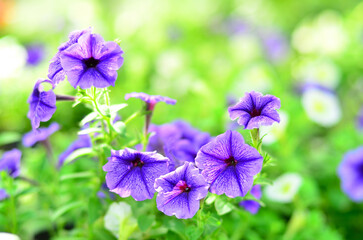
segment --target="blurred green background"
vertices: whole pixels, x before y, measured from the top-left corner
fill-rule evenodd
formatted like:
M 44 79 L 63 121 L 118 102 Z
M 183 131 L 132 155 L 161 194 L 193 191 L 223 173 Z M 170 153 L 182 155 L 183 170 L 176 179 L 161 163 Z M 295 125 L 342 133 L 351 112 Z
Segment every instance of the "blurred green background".
M 0 141 L 3 150 L 15 146 L 22 135 L 32 128 L 26 116 L 28 109 L 27 100 L 37 79 L 46 78 L 49 61 L 55 54 L 59 45 L 67 40 L 69 32 L 91 26 L 94 32 L 101 34 L 107 41 L 118 39 L 124 52 L 124 65 L 120 68 L 116 86 L 110 88 L 112 103 L 124 103 L 124 93 L 139 92 L 169 96 L 179 102 L 174 106 L 159 104 L 153 116 L 153 123 L 161 124 L 180 118 L 187 120 L 194 126 L 215 136 L 223 132 L 231 125 L 227 111 L 228 103 L 243 96 L 246 91 L 255 90 L 281 98 L 282 110 L 287 116 L 286 127 L 279 132 L 277 141 L 264 147 L 277 161 L 277 166 L 268 170 L 273 178 L 285 172 L 297 172 L 305 179 L 295 202 L 288 204 L 269 202 L 257 215 L 248 217 L 247 239 L 278 239 L 284 235 L 294 239 L 361 239 L 363 222 L 362 205 L 350 201 L 341 190 L 336 170 L 346 151 L 356 148 L 363 143 L 362 131 L 357 130 L 357 115 L 363 102 L 363 3 L 358 0 L 307 0 L 303 1 L 287 0 L 257 0 L 253 1 L 227 0 L 192 0 L 176 1 L 129 0 L 125 1 L 107 0 L 17 0 L 0 0 Z M 342 114 L 341 118 L 334 126 L 323 127 L 309 118 L 303 106 L 299 87 L 307 82 L 315 82 L 328 88 L 336 93 Z M 57 103 L 57 110 L 52 119 L 63 127 L 52 140 L 56 153 L 61 153 L 75 137 L 78 130 L 78 122 L 90 111 L 81 106 L 71 109 L 71 103 Z M 43 55 L 38 65 L 27 64 L 27 46 L 42 45 Z M 120 112 L 123 118 L 142 106 L 138 100 L 128 100 L 129 107 Z M 65 81 L 56 88 L 55 93 L 73 95 L 77 92 Z M 27 150 L 23 158 L 24 165 L 32 161 L 33 150 Z M 233 215 L 227 215 L 224 220 L 225 227 L 233 229 Z

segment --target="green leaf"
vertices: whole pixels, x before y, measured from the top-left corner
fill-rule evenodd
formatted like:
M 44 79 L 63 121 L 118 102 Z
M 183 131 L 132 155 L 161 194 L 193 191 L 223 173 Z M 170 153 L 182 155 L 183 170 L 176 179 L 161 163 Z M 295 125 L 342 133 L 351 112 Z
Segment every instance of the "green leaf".
M 24 189 L 21 191 L 16 193 L 16 195 L 17 197 L 29 194 L 34 193 L 39 191 L 39 188 L 34 187 L 30 187 L 25 189 Z
M 83 126 L 87 123 L 92 121 L 98 118 L 99 116 L 97 112 L 92 112 L 90 113 L 83 118 L 80 123 L 81 126 Z
M 153 215 L 142 215 L 140 216 L 139 216 L 137 220 L 138 224 L 139 227 L 142 232 L 144 232 L 150 228 L 155 221 L 155 216 Z
M 92 224 L 102 215 L 103 211 L 101 203 L 98 197 L 92 197 L 89 199 L 88 206 L 88 222 L 90 225 Z
M 218 215 L 224 215 L 232 211 L 234 207 L 233 204 L 230 203 L 222 199 L 222 197 L 218 197 L 215 201 L 215 208 L 217 212 Z
M 94 177 L 94 173 L 90 172 L 91 171 L 87 171 L 85 172 L 80 172 L 68 174 L 61 176 L 60 179 L 61 183 L 63 181 L 76 179 L 89 178 Z
M 263 167 L 272 166 L 276 166 L 277 164 L 276 165 L 276 160 L 272 159 L 268 159 L 270 160 L 267 160 L 264 162 Z
M 3 132 L 2 134 L 1 132 L 0 139 L 0 145 L 4 145 L 15 142 L 19 141 L 21 138 L 22 137 L 20 133 L 14 132 Z
M 166 227 L 162 226 L 159 227 L 155 229 L 151 229 L 148 233 L 150 237 L 157 237 L 163 235 L 165 235 L 168 231 L 168 229 Z
M 95 133 L 99 132 L 97 133 L 102 133 L 102 129 L 98 128 L 88 128 L 84 129 L 78 132 L 78 135 L 83 135 L 88 134 Z
M 128 104 L 125 103 L 121 104 L 111 105 L 109 108 L 111 113 L 115 113 L 122 109 L 126 107 L 127 105 Z
M 182 221 L 174 219 L 166 218 L 165 217 L 163 224 L 164 222 L 164 226 L 165 226 L 170 230 L 176 233 L 183 239 L 185 239 L 184 233 L 185 235 L 185 230 L 186 226 L 185 225 Z
M 264 207 L 266 206 L 264 202 L 261 200 L 254 197 L 254 196 L 250 194 L 246 196 L 245 195 L 244 200 L 253 200 L 257 202 L 263 207 Z
M 126 130 L 126 125 L 123 123 L 125 122 L 119 121 L 117 122 L 116 123 L 112 125 L 114 129 L 117 133 L 121 135 L 125 134 Z
M 210 205 L 216 200 L 217 196 L 216 194 L 211 194 L 206 198 L 205 203 L 208 205 Z
M 189 226 L 185 229 L 186 233 L 186 234 L 190 240 L 195 240 L 199 239 L 199 238 L 202 234 L 203 233 L 203 229 L 201 229 L 195 226 Z
M 81 206 L 85 204 L 81 201 L 76 202 L 70 203 L 64 206 L 63 206 L 57 210 L 52 214 L 51 219 L 52 222 L 56 221 L 59 217 L 63 215 L 67 212 L 75 208 L 81 207 Z
M 115 240 L 116 239 L 114 235 L 113 235 L 108 231 L 105 229 L 99 228 L 97 229 L 93 229 L 94 237 L 93 239 L 111 240 Z M 89 239 L 88 237 L 87 239 Z M 69 237 L 68 238 L 69 240 Z M 73 237 L 72 238 L 73 240 Z
M 273 184 L 273 180 L 267 178 L 261 177 L 257 177 L 259 178 L 255 179 L 254 184 L 255 185 L 259 184 L 260 185 L 271 185 Z
M 78 149 L 73 152 L 65 159 L 64 164 L 64 165 L 68 164 L 74 160 L 80 157 L 85 156 L 94 156 L 95 154 L 95 153 L 92 148 L 80 148 L 82 149 Z
M 221 223 L 222 223 L 221 220 L 213 216 L 211 216 L 207 218 L 205 224 L 205 235 L 210 235 L 216 230 L 220 227 Z

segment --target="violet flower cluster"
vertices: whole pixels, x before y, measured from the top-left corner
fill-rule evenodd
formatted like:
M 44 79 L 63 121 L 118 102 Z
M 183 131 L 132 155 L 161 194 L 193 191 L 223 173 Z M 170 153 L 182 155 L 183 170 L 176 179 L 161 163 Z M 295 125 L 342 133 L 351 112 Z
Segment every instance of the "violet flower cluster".
M 249 191 L 257 200 L 261 197 L 259 185 L 253 188 L 254 177 L 262 170 L 263 158 L 259 151 L 245 143 L 243 136 L 235 131 L 228 131 L 213 138 L 207 133 L 202 132 L 183 121 L 179 120 L 163 125 L 151 125 L 151 117 L 158 101 L 174 106 L 176 100 L 166 97 L 133 92 L 125 95 L 125 99 L 138 98 L 145 102 L 145 127 L 142 143 L 146 151 L 140 151 L 125 147 L 120 150 L 111 150 L 111 155 L 103 168 L 106 173 L 105 179 L 108 189 L 123 198 L 131 196 L 137 201 L 142 201 L 153 198 L 157 192 L 156 203 L 159 210 L 169 216 L 174 215 L 178 218 L 192 218 L 198 211 L 200 207 L 200 201 L 206 197 L 209 192 L 219 195 L 225 194 L 229 198 L 244 197 Z M 32 122 L 33 131 L 25 135 L 23 139 L 23 145 L 29 147 L 40 141 L 46 141 L 49 136 L 60 128 L 55 122 L 47 128 L 39 128 L 41 122 L 48 121 L 56 111 L 56 100 L 74 100 L 74 97 L 56 95 L 53 90 L 66 78 L 73 87 L 82 89 L 97 88 L 104 88 L 115 85 L 117 77 L 117 71 L 123 64 L 123 52 L 117 42 L 106 42 L 100 35 L 96 34 L 90 29 L 72 32 L 69 36 L 69 40 L 58 48 L 58 51 L 51 61 L 48 71 L 48 79 L 38 80 L 28 101 L 30 105 L 28 116 Z M 280 108 L 280 101 L 277 97 L 270 95 L 263 96 L 260 92 L 249 92 L 236 104 L 228 109 L 231 119 L 238 119 L 238 123 L 246 129 L 253 129 L 280 121 L 279 115 L 276 110 Z M 96 145 L 96 131 L 93 136 L 85 135 L 80 135 L 59 158 L 58 167 L 62 166 L 67 157 L 78 149 L 92 147 L 92 140 Z M 98 127 L 103 131 L 107 132 L 107 145 L 111 146 L 113 141 L 112 122 L 112 113 L 106 116 L 97 105 L 97 96 L 93 91 L 92 103 L 99 118 L 106 123 Z M 240 204 L 253 213 L 257 212 L 258 208 L 254 202 L 244 201 Z M 46 84 L 50 85 L 49 89 L 44 88 Z
M 106 173 L 106 182 L 109 189 L 123 197 L 132 196 L 135 200 L 140 201 L 153 198 L 154 193 L 157 192 L 156 200 L 158 209 L 167 215 L 174 215 L 178 218 L 192 218 L 198 211 L 200 207 L 200 200 L 206 197 L 209 192 L 219 195 L 224 194 L 230 198 L 243 197 L 249 192 L 258 200 L 261 196 L 260 186 L 253 187 L 254 177 L 261 171 L 263 164 L 263 158 L 259 151 L 245 143 L 243 136 L 235 131 L 228 131 L 214 138 L 192 127 L 187 123 L 179 120 L 174 122 L 158 126 L 152 124 L 149 129 L 152 134 L 146 147 L 146 152 L 134 150 L 128 148 L 118 151 L 112 151 L 109 161 L 104 167 Z M 272 95 L 263 96 L 259 93 L 252 92 L 247 94 L 237 105 L 229 109 L 232 118 L 241 118 L 244 126 L 248 128 L 252 128 L 270 124 L 274 121 L 279 121 L 279 116 L 275 109 L 280 107 L 280 100 Z M 246 200 L 239 203 L 248 211 L 255 214 L 259 208 L 259 202 L 252 200 Z M 150 100 L 150 96 L 138 93 L 129 95 L 125 98 L 134 97 L 142 98 L 148 105 L 149 102 L 156 103 L 154 100 Z

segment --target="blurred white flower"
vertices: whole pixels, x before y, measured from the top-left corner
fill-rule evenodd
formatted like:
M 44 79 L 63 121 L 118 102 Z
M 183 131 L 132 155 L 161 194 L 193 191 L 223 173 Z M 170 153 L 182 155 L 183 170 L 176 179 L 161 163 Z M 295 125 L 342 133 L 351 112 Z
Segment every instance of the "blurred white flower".
M 241 66 L 242 63 L 247 63 L 259 58 L 262 54 L 262 49 L 259 43 L 259 40 L 257 36 L 253 34 L 249 33 L 248 34 L 236 35 L 230 37 L 229 46 L 230 54 L 234 62 L 238 62 Z
M 283 111 L 279 110 L 281 111 L 278 111 L 280 116 L 280 123 L 275 122 L 273 125 L 269 126 L 261 126 L 260 129 L 260 136 L 264 136 L 263 139 L 262 143 L 265 145 L 269 145 L 275 142 L 284 134 L 286 127 L 288 123 L 289 117 L 287 113 Z
M 278 178 L 274 181 L 273 185 L 267 186 L 265 190 L 265 196 L 269 199 L 273 201 L 284 203 L 286 203 L 291 202 L 298 191 L 302 183 L 302 178 L 299 174 L 295 173 L 285 173 Z
M 186 56 L 182 51 L 178 50 L 167 50 L 169 51 L 164 51 L 157 60 L 156 65 L 156 69 L 159 74 L 163 77 L 168 78 L 166 79 L 171 78 L 181 74 L 185 68 Z
M 317 123 L 322 126 L 327 127 L 333 126 L 340 121 L 342 115 L 340 106 L 339 101 L 335 94 L 322 90 L 315 88 L 309 88 L 303 92 L 302 99 L 302 103 L 306 113 L 311 120 Z
M 304 53 L 318 53 L 322 54 L 335 55 L 341 53 L 344 49 L 348 41 L 348 37 L 343 26 L 343 21 L 341 16 L 335 11 L 328 10 L 321 13 L 317 18 L 310 20 L 306 20 L 297 28 L 295 30 L 292 35 L 292 44 L 299 52 Z
M 27 56 L 26 49 L 21 45 L 17 41 L 17 40 L 9 36 L 7 36 L 0 39 L 0 80 L 13 78 L 19 75 L 26 63 Z
M 72 3 L 72 8 L 67 8 L 67 16 L 69 20 L 73 23 L 75 29 L 79 29 L 88 27 L 92 22 L 94 26 L 95 24 L 97 8 L 96 6 L 93 2 L 86 0 L 78 0 L 73 2 Z M 79 12 L 83 12 L 80 15 Z
M 137 223 L 135 219 L 132 215 L 131 208 L 127 203 L 121 202 L 117 203 L 115 202 L 110 205 L 108 210 L 104 218 L 104 224 L 105 228 L 111 232 L 118 238 L 120 233 L 124 234 L 122 239 L 127 239 L 128 236 L 133 232 L 137 225 Z
M 0 239 L 3 240 L 20 240 L 20 238 L 16 235 L 9 233 L 4 232 L 0 232 Z
M 302 81 L 306 83 L 315 83 L 329 89 L 335 89 L 339 83 L 341 75 L 340 69 L 334 64 L 334 62 L 327 58 L 321 58 L 313 60 L 305 59 L 297 63 L 294 67 L 293 72 L 294 76 L 297 80 Z
M 264 63 L 257 63 L 245 69 L 238 75 L 234 85 L 231 91 L 232 94 L 238 96 L 243 96 L 245 92 L 256 91 L 266 93 L 272 88 L 273 77 L 272 72 L 270 66 Z

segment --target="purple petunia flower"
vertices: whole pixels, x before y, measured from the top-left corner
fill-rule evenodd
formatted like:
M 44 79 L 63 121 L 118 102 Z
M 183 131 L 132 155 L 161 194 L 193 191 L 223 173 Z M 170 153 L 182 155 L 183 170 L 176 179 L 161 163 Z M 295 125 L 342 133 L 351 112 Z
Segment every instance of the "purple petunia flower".
M 5 152 L 0 160 L 0 171 L 7 171 L 10 177 L 16 178 L 20 173 L 20 164 L 21 156 L 22 154 L 20 150 L 16 149 L 12 149 L 12 150 Z
M 155 188 L 158 193 L 156 200 L 158 209 L 169 216 L 175 215 L 178 218 L 184 219 L 193 217 L 199 209 L 200 199 L 203 199 L 207 195 L 209 186 L 202 175 L 199 173 L 199 169 L 196 168 L 193 163 L 186 163 L 184 165 L 179 167 L 174 171 L 160 177 L 155 180 Z
M 31 131 L 27 133 L 23 136 L 22 142 L 25 147 L 30 147 L 36 144 L 37 142 L 44 141 L 51 135 L 55 132 L 59 130 L 60 127 L 59 124 L 54 122 L 47 128 L 41 128 Z
M 266 52 L 267 56 L 271 61 L 276 62 L 281 62 L 287 58 L 288 53 L 289 49 L 289 45 L 287 40 L 285 36 L 280 32 L 275 30 L 268 30 L 261 33 L 262 42 Z
M 41 122 L 45 122 L 49 120 L 52 116 L 56 110 L 56 96 L 53 90 L 54 86 L 50 80 L 38 80 L 35 85 L 33 91 L 28 100 L 29 106 L 29 111 L 27 115 L 31 122 L 32 128 L 34 129 L 38 128 Z M 42 83 L 48 83 L 52 85 L 52 89 L 45 92 Z
M 45 53 L 44 50 L 44 45 L 42 44 L 34 44 L 34 43 L 26 46 L 27 54 L 27 64 L 33 66 L 35 66 L 39 64 L 44 58 Z
M 48 78 L 52 80 L 52 82 L 56 85 L 65 79 L 65 72 L 61 64 L 60 57 L 61 53 L 69 47 L 78 42 L 78 39 L 83 35 L 87 33 L 91 33 L 92 29 L 88 27 L 88 29 L 78 31 L 74 31 L 69 34 L 69 40 L 65 43 L 61 44 L 56 55 L 53 57 L 49 66 L 48 73 Z
M 71 143 L 71 144 L 59 157 L 58 164 L 58 168 L 60 168 L 63 164 L 67 157 L 71 154 L 76 150 L 83 148 L 88 148 L 92 146 L 91 138 L 86 134 L 82 135 L 79 135 L 78 139 Z
M 170 123 L 166 124 L 160 125 L 153 125 L 155 124 L 150 125 L 149 132 L 154 133 L 149 137 L 149 142 L 146 148 L 147 151 L 156 151 L 161 154 L 165 156 L 165 145 L 169 143 L 173 144 L 176 141 L 181 138 L 182 134 L 180 130 L 174 124 Z
M 149 138 L 149 142 L 147 146 L 147 151 L 155 151 L 168 157 L 171 161 L 170 167 L 173 171 L 177 167 L 182 165 L 186 161 L 190 162 L 194 162 L 196 155 L 200 148 L 211 140 L 209 133 L 202 132 L 194 128 L 188 123 L 182 120 L 178 120 L 172 123 L 160 125 L 159 126 L 155 125 L 150 125 L 150 132 L 155 133 Z
M 173 146 L 173 150 L 175 157 L 181 160 L 190 162 L 194 162 L 198 152 L 201 147 L 208 143 L 212 139 L 208 133 L 202 132 L 197 129 L 193 128 L 190 124 L 184 121 L 179 120 L 174 122 L 175 126 L 179 128 L 182 133 L 181 139 Z
M 153 111 L 155 106 L 158 102 L 164 102 L 171 105 L 175 105 L 176 104 L 176 100 L 167 97 L 156 95 L 149 95 L 145 93 L 139 92 L 141 93 L 134 92 L 125 95 L 125 100 L 127 100 L 130 98 L 138 98 L 144 101 L 147 105 L 147 111 Z
M 5 190 L 6 189 L 0 189 L 0 201 L 1 201 L 9 197 L 9 196 Z
M 256 149 L 244 143 L 242 135 L 237 132 L 230 130 L 218 136 L 209 143 L 201 147 L 195 160 L 198 167 L 203 170 L 202 174 L 210 185 L 210 192 L 220 195 L 224 193 L 229 197 L 233 198 L 239 196 L 245 196 L 246 194 L 251 188 L 253 184 L 253 176 L 259 173 L 262 168 L 263 158 Z
M 112 150 L 108 163 L 104 165 L 103 170 L 107 172 L 106 177 L 106 183 L 110 191 L 117 193 L 122 197 L 127 197 L 131 195 L 136 201 L 142 201 L 146 199 L 152 199 L 155 192 L 154 185 L 155 179 L 168 172 L 168 159 L 161 155 L 155 152 L 141 152 L 126 148 L 124 150 L 116 151 Z
M 99 199 L 103 199 L 108 198 L 112 200 L 115 200 L 116 199 L 116 195 L 114 193 L 110 192 L 108 188 L 106 183 L 103 183 L 101 186 L 100 190 L 97 192 L 97 196 Z
M 238 124 L 243 125 L 245 129 L 249 129 L 258 128 L 263 125 L 266 126 L 272 125 L 275 122 L 280 122 L 280 118 L 278 112 L 275 110 L 280 108 L 280 99 L 272 95 L 266 95 L 264 96 L 260 93 L 253 91 L 249 93 L 246 93 L 244 97 L 240 99 L 240 101 L 234 106 L 227 108 L 231 119 L 234 120 L 238 118 Z
M 260 207 L 260 205 L 257 201 L 253 200 L 244 200 L 240 202 L 239 205 L 252 214 L 256 214 L 258 211 Z M 254 185 L 251 190 L 250 192 L 256 199 L 260 199 L 262 195 L 261 189 L 261 185 Z
M 357 117 L 357 126 L 359 130 L 363 130 L 363 106 L 360 110 L 360 111 Z
M 341 187 L 343 191 L 347 194 L 350 199 L 357 202 L 363 202 L 363 146 L 361 146 L 354 150 L 349 151 L 344 157 L 338 168 L 338 175 L 341 180 Z
M 104 88 L 110 86 L 114 86 L 117 76 L 117 70 L 123 65 L 123 58 L 122 56 L 123 52 L 120 47 L 116 42 L 105 42 L 103 38 L 98 34 L 85 33 L 80 36 L 77 42 L 61 52 L 60 55 L 60 59 L 61 65 L 65 72 L 71 85 L 75 88 L 78 86 L 84 90 L 93 86 L 99 88 Z

